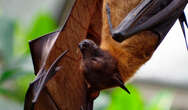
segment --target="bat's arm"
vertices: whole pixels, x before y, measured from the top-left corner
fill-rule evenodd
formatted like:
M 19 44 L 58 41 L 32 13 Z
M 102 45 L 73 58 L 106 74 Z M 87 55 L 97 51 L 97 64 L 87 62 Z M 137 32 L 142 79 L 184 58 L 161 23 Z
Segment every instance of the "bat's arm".
M 161 42 L 163 38 L 164 38 L 175 22 L 181 15 L 182 14 L 185 7 L 188 2 L 188 0 L 145 0 L 141 3 L 126 16 L 118 26 L 114 29 L 112 27 L 110 11 L 108 4 L 106 5 L 107 15 L 110 27 L 110 30 L 113 37 L 116 41 L 121 42 L 124 40 L 125 40 L 134 34 L 135 34 L 144 30 L 149 30 L 158 34 L 159 34 L 160 40 Z
M 62 52 L 60 56 L 58 56 L 49 68 L 48 70 L 45 70 L 43 65 L 42 67 L 39 71 L 37 75 L 38 75 L 36 79 L 31 83 L 26 94 L 26 97 L 24 106 L 24 110 L 34 110 L 34 107 L 37 100 L 41 92 L 48 80 L 52 78 L 58 70 L 59 69 L 58 64 L 63 57 L 64 56 L 67 54 L 68 50 L 64 51 L 63 54 Z
M 36 81 L 32 83 L 34 83 L 38 82 L 40 79 L 40 83 L 38 88 L 35 89 L 37 89 L 35 93 L 35 95 L 32 101 L 34 104 L 36 102 L 38 98 L 40 93 L 44 86 L 47 82 L 48 80 L 52 78 L 59 69 L 59 67 L 57 67 L 57 65 L 59 62 L 63 57 L 64 56 L 67 54 L 68 50 L 66 50 L 62 53 L 61 54 L 61 55 L 57 57 L 53 63 L 52 64 L 47 71 L 43 71 L 46 73 L 41 77 L 36 79 L 38 80 L 34 80 Z M 44 69 L 43 67 L 42 69 Z

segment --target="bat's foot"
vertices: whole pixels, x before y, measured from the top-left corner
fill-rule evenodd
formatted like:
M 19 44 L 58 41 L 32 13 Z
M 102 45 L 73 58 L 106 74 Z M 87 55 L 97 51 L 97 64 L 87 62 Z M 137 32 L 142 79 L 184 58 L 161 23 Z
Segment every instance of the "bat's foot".
M 99 96 L 100 92 L 100 91 L 92 88 L 88 88 L 88 92 L 87 101 L 88 102 L 86 106 L 86 110 L 93 110 L 93 103 L 95 99 Z

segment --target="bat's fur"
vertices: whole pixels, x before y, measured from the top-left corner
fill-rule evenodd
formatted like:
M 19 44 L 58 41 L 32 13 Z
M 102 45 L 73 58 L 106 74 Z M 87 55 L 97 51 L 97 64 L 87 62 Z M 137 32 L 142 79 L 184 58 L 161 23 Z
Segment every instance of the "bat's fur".
M 108 3 L 111 9 L 111 18 L 113 26 L 114 27 L 115 27 L 120 24 L 120 23 L 127 14 L 141 2 L 141 0 L 104 0 L 103 5 L 103 10 L 102 8 L 103 14 L 102 13 L 103 19 L 102 36 L 101 41 L 100 48 L 109 52 L 110 53 L 117 59 L 118 63 L 118 68 L 121 74 L 123 81 L 125 82 L 134 75 L 134 74 L 139 68 L 142 65 L 150 59 L 153 53 L 157 47 L 158 45 L 158 36 L 155 34 L 149 31 L 142 32 L 138 34 L 137 34 L 121 43 L 119 43 L 112 39 L 109 29 L 108 21 L 106 11 L 106 3 Z

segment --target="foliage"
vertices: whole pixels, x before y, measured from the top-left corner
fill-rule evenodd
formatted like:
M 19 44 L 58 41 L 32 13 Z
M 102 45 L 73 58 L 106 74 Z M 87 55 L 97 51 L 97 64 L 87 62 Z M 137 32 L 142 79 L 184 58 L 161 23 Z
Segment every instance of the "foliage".
M 163 91 L 159 93 L 157 93 L 159 94 L 155 96 L 145 108 L 145 110 L 170 110 L 170 108 L 172 104 L 173 96 L 171 92 L 167 91 Z
M 16 34 L 16 47 L 14 48 L 16 53 L 19 54 L 29 54 L 29 50 L 28 41 L 32 40 L 38 37 L 46 34 L 47 33 L 52 32 L 57 29 L 57 25 L 54 19 L 47 13 L 38 13 L 34 18 L 34 19 L 31 23 L 31 24 L 28 28 L 27 30 L 23 29 L 19 24 L 20 23 L 17 23 L 15 32 Z
M 130 95 L 125 92 L 125 91 L 120 88 L 118 88 L 114 89 L 110 95 L 111 97 L 111 102 L 110 104 L 106 104 L 108 108 L 102 110 L 171 110 L 170 109 L 172 103 L 173 97 L 173 96 L 171 92 L 165 90 L 160 92 L 155 96 L 148 102 L 146 103 L 140 93 L 134 86 L 130 85 L 127 86 L 131 92 L 131 94 Z M 97 110 L 101 110 L 103 109 L 95 109 Z M 98 108 L 100 108 L 99 106 Z
M 34 78 L 33 70 L 30 56 L 29 51 L 28 41 L 47 33 L 54 31 L 57 27 L 55 20 L 48 14 L 46 13 L 39 13 L 35 18 L 29 28 L 27 29 L 22 28 L 20 24 L 14 20 L 8 18 L 3 16 L 0 16 L 0 95 L 2 95 L 15 100 L 21 103 L 23 103 L 25 95 L 25 93 L 27 89 L 29 84 Z
M 112 96 L 111 99 L 112 101 L 107 110 L 143 110 L 143 106 L 144 108 L 143 104 L 144 104 L 143 100 L 140 95 L 140 94 L 134 87 L 129 85 L 130 86 L 127 86 L 129 89 L 131 93 L 130 95 L 126 92 L 123 90 L 119 88 L 115 89 L 116 90 L 112 92 Z

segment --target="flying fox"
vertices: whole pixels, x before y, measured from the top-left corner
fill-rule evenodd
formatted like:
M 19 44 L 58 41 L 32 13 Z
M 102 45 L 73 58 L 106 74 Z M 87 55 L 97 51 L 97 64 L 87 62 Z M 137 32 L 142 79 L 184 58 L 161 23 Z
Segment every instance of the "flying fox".
M 157 48 L 169 31 L 178 18 L 183 32 L 187 48 L 188 48 L 184 24 L 188 27 L 187 22 L 184 11 L 184 9 L 188 1 L 188 0 L 135 0 L 131 1 L 125 0 L 104 0 L 103 5 L 103 12 L 102 16 L 103 22 L 101 39 L 100 48 L 105 51 L 107 51 L 113 56 L 114 56 L 118 63 L 118 69 L 123 81 L 125 82 L 132 77 L 137 70 L 145 63 L 150 59 L 153 53 Z M 114 24 L 117 28 L 112 28 Z
M 150 59 L 153 53 L 164 38 L 177 19 L 179 19 L 184 35 L 187 47 L 187 43 L 184 24 L 187 26 L 186 18 L 184 13 L 184 9 L 187 4 L 188 0 L 103 0 L 102 13 L 102 29 L 100 37 L 101 39 L 100 45 L 95 45 L 94 42 L 86 40 L 80 42 L 79 47 L 81 51 L 83 57 L 82 58 L 81 65 L 86 81 L 88 84 L 88 97 L 90 101 L 86 108 L 88 110 L 92 110 L 92 102 L 98 95 L 100 90 L 118 86 L 122 88 L 127 92 L 130 93 L 130 92 L 123 84 L 130 79 L 139 68 L 146 62 Z M 42 88 L 47 81 L 46 79 L 48 79 L 52 77 L 58 69 L 57 64 L 61 58 L 65 55 L 67 51 L 64 51 L 54 62 L 48 70 L 39 69 L 41 73 L 48 73 L 52 75 L 45 75 L 39 76 L 39 79 L 36 79 L 34 83 L 31 84 L 32 88 L 41 80 L 43 80 L 36 91 L 33 98 L 32 102 L 30 102 L 28 106 L 33 106 L 37 99 Z M 95 49 L 102 55 L 96 57 L 92 50 L 86 52 L 82 51 L 88 48 L 88 45 Z M 45 42 L 47 46 L 48 40 L 51 44 L 53 41 L 50 36 L 47 41 L 41 42 L 43 46 Z M 85 68 L 87 62 L 93 62 L 94 65 L 90 65 L 90 68 Z M 100 70 L 105 77 L 100 78 L 100 74 L 95 74 Z M 47 57 L 41 58 L 45 55 L 36 56 L 43 60 Z M 46 47 L 44 53 L 47 54 L 49 50 L 48 51 Z M 40 48 L 35 50 L 40 50 L 41 47 L 35 46 L 38 48 Z M 84 42 L 86 42 L 87 46 L 85 46 Z M 27 109 L 27 102 L 25 105 L 26 107 Z M 106 67 L 108 68 L 101 68 Z
M 88 88 L 89 88 L 91 102 L 89 104 L 99 95 L 100 90 L 117 86 L 123 88 L 126 92 L 130 93 L 128 89 L 121 84 L 129 80 L 141 66 L 147 62 L 151 57 L 154 52 L 167 34 L 178 18 L 183 32 L 187 49 L 188 47 L 186 37 L 184 23 L 188 28 L 187 22 L 184 11 L 184 9 L 188 1 L 188 0 L 132 0 L 134 1 L 126 0 L 103 0 L 102 19 L 103 26 L 102 27 L 101 42 L 99 46 L 88 40 L 87 39 L 80 42 L 79 47 L 83 57 L 82 56 L 81 66 L 87 82 L 89 84 Z M 87 107 L 87 110 L 89 110 L 93 107 Z M 112 28 L 114 24 L 117 28 Z M 108 58 L 109 62 L 105 60 Z

